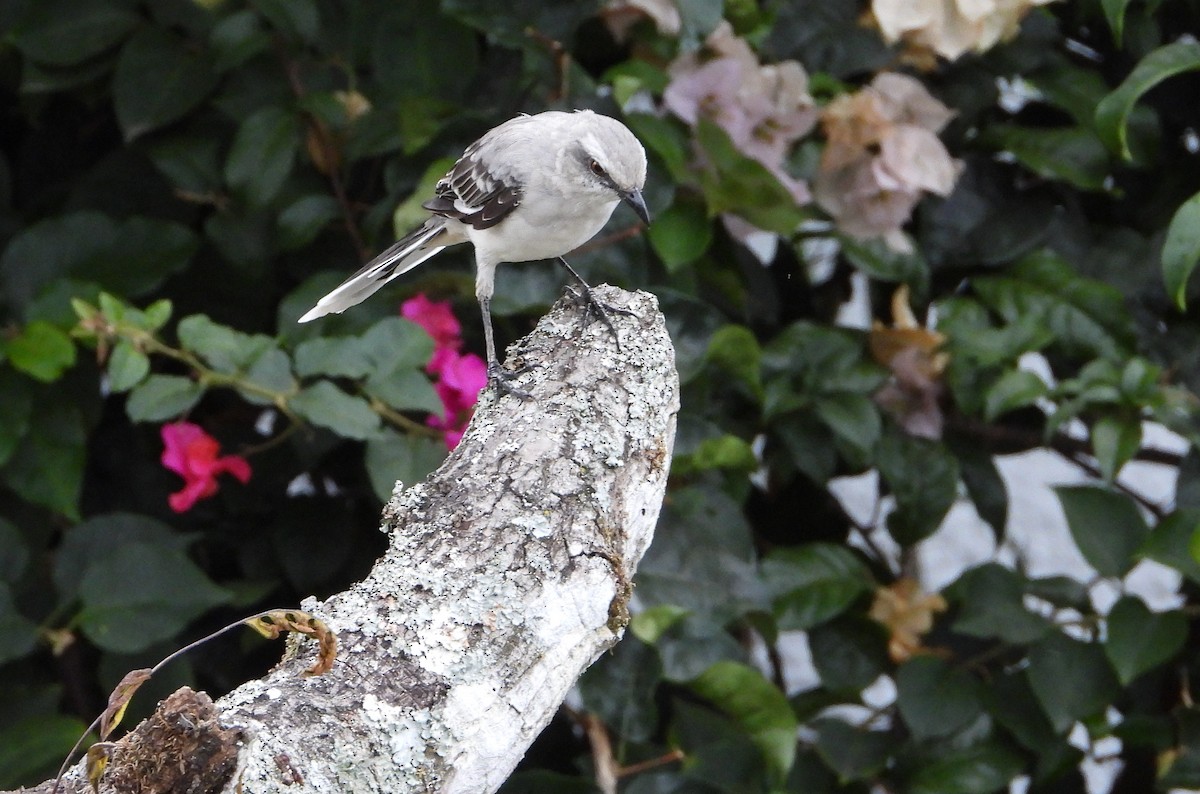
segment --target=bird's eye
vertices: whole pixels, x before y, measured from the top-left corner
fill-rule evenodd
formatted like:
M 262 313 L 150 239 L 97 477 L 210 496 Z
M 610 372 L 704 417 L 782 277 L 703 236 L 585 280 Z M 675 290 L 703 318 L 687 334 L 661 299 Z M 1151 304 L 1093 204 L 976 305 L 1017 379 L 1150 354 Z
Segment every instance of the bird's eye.
M 594 159 L 589 162 L 589 167 L 592 173 L 599 177 L 605 177 L 607 174 L 604 168 Z

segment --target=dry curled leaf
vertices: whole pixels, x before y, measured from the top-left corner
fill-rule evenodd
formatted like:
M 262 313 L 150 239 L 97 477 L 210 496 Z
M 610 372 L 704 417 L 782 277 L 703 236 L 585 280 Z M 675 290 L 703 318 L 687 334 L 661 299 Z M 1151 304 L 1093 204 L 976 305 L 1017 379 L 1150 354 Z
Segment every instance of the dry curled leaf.
M 148 668 L 143 668 L 129 671 L 114 688 L 109 696 L 106 708 L 101 716 L 99 731 L 102 739 L 106 739 L 119 724 L 132 697 L 141 685 L 151 677 L 153 671 Z
M 336 657 L 337 645 L 336 637 L 324 622 L 304 612 L 295 610 L 272 610 L 246 619 L 243 623 L 269 639 L 275 639 L 284 631 L 293 631 L 314 637 L 319 645 L 317 661 L 306 671 L 306 675 L 319 675 L 329 671 L 332 667 Z
M 99 792 L 99 783 L 115 750 L 116 744 L 111 742 L 99 742 L 88 748 L 86 755 L 86 776 L 94 792 Z
M 873 358 L 891 370 L 892 377 L 875 396 L 875 400 L 911 435 L 934 439 L 941 438 L 943 418 L 939 400 L 942 390 L 942 376 L 949 361 L 949 355 L 939 349 L 945 341 L 944 335 L 919 325 L 909 303 L 908 285 L 902 285 L 894 292 L 892 300 L 893 327 L 888 327 L 876 321 L 869 335 L 869 345 Z
M 943 612 L 948 608 L 947 601 L 938 593 L 929 594 L 922 592 L 918 583 L 913 579 L 901 578 L 889 587 L 878 588 L 868 616 L 887 628 L 890 634 L 888 645 L 889 655 L 894 662 L 900 663 L 923 651 L 922 637 L 932 629 L 935 614 Z

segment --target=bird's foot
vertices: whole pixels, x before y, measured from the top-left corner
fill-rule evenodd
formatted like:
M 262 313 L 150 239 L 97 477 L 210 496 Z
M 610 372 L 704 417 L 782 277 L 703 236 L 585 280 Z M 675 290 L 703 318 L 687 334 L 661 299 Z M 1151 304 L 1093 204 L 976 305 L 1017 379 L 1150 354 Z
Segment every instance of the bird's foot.
M 529 399 L 533 396 L 528 392 L 514 385 L 511 381 L 534 368 L 532 365 L 527 365 L 514 370 L 510 370 L 504 367 L 498 362 L 494 361 L 488 365 L 487 370 L 488 384 L 494 387 L 498 393 L 511 395 L 521 399 Z
M 594 319 L 598 318 L 605 324 L 612 334 L 616 343 L 618 350 L 621 349 L 620 338 L 612 319 L 613 314 L 629 316 L 635 316 L 634 312 L 627 309 L 603 302 L 595 294 L 592 288 L 584 282 L 572 288 L 577 300 L 584 305 L 584 325 L 588 324 Z

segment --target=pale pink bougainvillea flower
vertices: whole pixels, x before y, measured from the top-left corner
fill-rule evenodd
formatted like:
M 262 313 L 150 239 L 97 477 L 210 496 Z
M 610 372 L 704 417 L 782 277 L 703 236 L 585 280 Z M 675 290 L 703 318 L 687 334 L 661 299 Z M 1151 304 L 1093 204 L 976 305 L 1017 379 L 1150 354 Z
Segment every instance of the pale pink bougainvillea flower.
M 838 97 L 822 111 L 821 122 L 827 141 L 813 189 L 817 202 L 833 217 L 842 232 L 858 238 L 880 237 L 896 250 L 907 250 L 909 246 L 900 229 L 924 194 L 949 195 L 963 167 L 961 162 L 952 158 L 937 136 L 954 114 L 928 92 L 920 82 L 906 75 L 882 73 L 860 91 Z
M 184 421 L 162 425 L 161 433 L 164 449 L 161 459 L 163 466 L 181 476 L 186 481 L 183 489 L 170 495 L 168 499 L 169 506 L 177 513 L 183 513 L 191 509 L 197 501 L 212 496 L 218 490 L 217 475 L 228 473 L 244 484 L 251 478 L 250 464 L 242 457 L 235 455 L 219 456 L 219 443 L 196 424 Z
M 453 314 L 449 301 L 431 301 L 422 293 L 402 303 L 401 312 L 402 316 L 419 325 L 434 339 L 435 348 L 425 370 L 435 377 L 434 388 L 443 405 L 443 416 L 429 416 L 426 424 L 443 432 L 448 447 L 452 449 L 458 444 L 470 419 L 479 394 L 487 382 L 486 365 L 480 357 L 472 353 L 461 354 L 461 325 Z
M 668 68 L 671 79 L 663 94 L 663 105 L 670 112 L 693 127 L 703 118 L 715 123 L 728 134 L 732 143 L 741 153 L 765 166 L 792 195 L 798 206 L 810 203 L 811 197 L 807 185 L 787 172 L 784 163 L 794 144 L 812 130 L 817 120 L 817 110 L 808 89 L 808 75 L 797 61 L 787 61 L 772 65 L 762 65 L 746 39 L 735 35 L 729 22 L 723 21 L 708 37 L 700 50 L 683 54 Z M 725 218 L 729 232 L 744 243 L 758 231 L 747 223 Z

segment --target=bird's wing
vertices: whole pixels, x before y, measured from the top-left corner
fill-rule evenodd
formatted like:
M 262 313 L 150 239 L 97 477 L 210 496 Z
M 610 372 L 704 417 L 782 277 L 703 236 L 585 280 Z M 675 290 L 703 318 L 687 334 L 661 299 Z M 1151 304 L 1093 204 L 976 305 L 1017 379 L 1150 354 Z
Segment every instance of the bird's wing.
M 434 198 L 422 205 L 437 215 L 455 219 L 478 230 L 488 229 L 496 225 L 520 205 L 522 196 L 521 185 L 510 176 L 506 178 L 496 173 L 480 153 L 486 152 L 493 137 L 489 135 L 472 144 L 450 170 L 437 184 Z
M 443 218 L 434 217 L 395 243 L 364 266 L 335 289 L 320 299 L 316 305 L 298 320 L 303 323 L 331 313 L 339 313 L 360 302 L 397 276 L 417 266 L 450 245 L 461 242 L 461 238 L 452 240 Z

